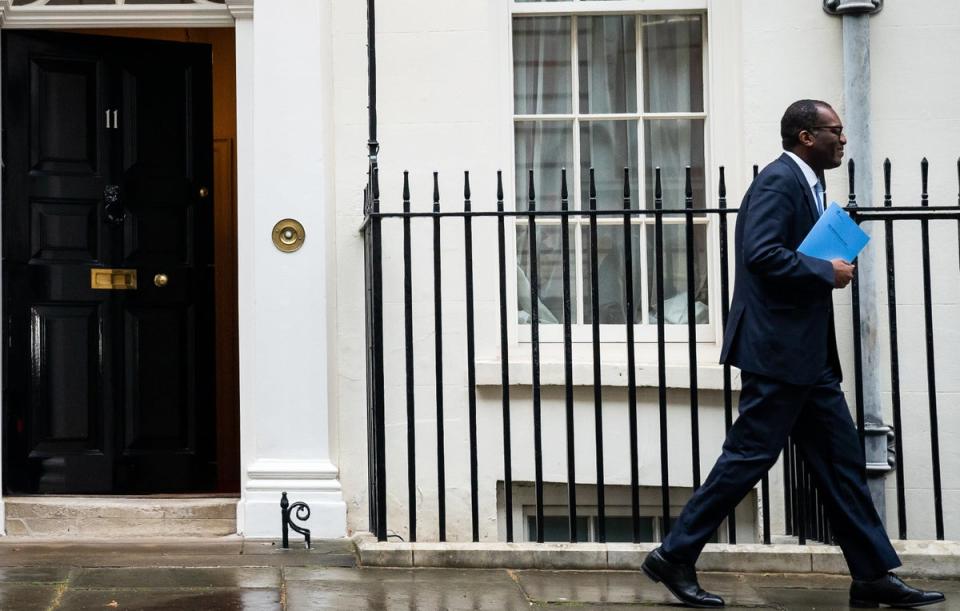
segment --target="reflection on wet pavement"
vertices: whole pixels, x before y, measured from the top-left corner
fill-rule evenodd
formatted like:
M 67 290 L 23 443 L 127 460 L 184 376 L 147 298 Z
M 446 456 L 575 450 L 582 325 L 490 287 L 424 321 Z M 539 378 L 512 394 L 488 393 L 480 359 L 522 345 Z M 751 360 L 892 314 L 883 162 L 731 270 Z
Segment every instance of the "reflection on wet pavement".
M 48 543 L 0 545 L 0 610 L 99 609 L 183 610 L 188 609 L 409 611 L 413 610 L 506 611 L 526 609 L 637 611 L 679 608 L 666 590 L 639 573 L 627 571 L 569 571 L 355 568 L 348 542 L 333 542 L 312 551 L 283 551 L 268 543 L 191 547 L 187 544 L 110 546 L 106 545 Z M 841 576 L 708 573 L 701 575 L 702 586 L 725 597 L 729 610 L 763 608 L 797 610 L 847 609 L 848 579 Z M 948 602 L 929 609 L 960 611 L 960 582 L 909 580 L 918 586 L 947 592 Z

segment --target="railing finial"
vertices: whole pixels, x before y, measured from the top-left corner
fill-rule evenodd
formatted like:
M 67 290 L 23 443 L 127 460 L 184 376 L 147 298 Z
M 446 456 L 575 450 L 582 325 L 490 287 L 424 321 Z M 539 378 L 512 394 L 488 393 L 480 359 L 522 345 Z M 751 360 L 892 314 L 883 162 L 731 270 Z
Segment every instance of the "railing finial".
M 534 171 L 530 168 L 528 176 L 528 205 L 530 212 L 535 210 L 535 197 L 534 175 Z
M 855 190 L 855 160 L 851 157 L 848 161 L 848 206 L 857 206 Z
M 924 206 L 928 198 L 928 177 L 929 163 L 926 157 L 923 157 L 921 163 L 921 172 L 922 192 L 921 196 L 922 204 Z
M 623 171 L 623 206 L 626 211 L 632 208 L 631 201 L 631 190 L 629 176 L 629 168 L 625 167 Z
M 890 205 L 888 202 L 892 201 L 891 186 L 891 172 L 892 168 L 890 159 L 886 157 L 883 163 L 884 181 L 884 195 L 885 205 Z

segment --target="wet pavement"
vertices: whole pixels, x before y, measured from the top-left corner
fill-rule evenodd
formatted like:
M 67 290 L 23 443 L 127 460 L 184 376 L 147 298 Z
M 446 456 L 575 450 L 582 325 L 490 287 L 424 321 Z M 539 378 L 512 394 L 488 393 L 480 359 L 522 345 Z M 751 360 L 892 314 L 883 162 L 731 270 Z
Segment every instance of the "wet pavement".
M 626 571 L 561 571 L 357 568 L 350 542 L 321 542 L 312 550 L 282 550 L 270 543 L 229 539 L 220 541 L 135 542 L 106 544 L 26 541 L 0 543 L 0 608 L 21 611 L 57 609 L 251 609 L 336 609 L 364 611 L 408 610 L 505 611 L 524 609 L 583 609 L 612 611 L 678 609 L 668 592 L 639 573 Z M 707 573 L 701 575 L 702 586 L 727 598 L 728 609 L 766 608 L 797 610 L 847 609 L 848 578 L 828 575 L 799 575 Z M 913 584 L 948 592 L 948 602 L 928 609 L 960 611 L 960 581 L 909 581 Z

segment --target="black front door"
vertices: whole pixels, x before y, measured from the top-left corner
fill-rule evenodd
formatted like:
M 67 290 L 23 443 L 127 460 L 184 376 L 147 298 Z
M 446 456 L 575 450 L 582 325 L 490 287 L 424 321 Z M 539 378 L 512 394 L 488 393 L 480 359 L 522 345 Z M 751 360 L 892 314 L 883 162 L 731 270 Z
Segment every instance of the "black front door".
M 214 484 L 212 250 L 212 123 L 210 47 L 203 45 L 63 34 L 3 33 L 3 226 L 4 404 L 4 481 L 9 491 L 52 493 L 149 493 L 211 490 Z

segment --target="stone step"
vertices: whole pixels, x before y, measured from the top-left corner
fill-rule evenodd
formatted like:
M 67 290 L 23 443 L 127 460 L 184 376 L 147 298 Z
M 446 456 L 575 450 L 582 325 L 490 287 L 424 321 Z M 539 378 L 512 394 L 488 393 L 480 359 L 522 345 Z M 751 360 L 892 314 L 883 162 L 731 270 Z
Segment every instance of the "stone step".
M 12 536 L 89 538 L 168 537 L 215 537 L 236 534 L 236 508 L 238 499 L 234 497 L 65 497 L 25 496 L 4 498 L 6 534 Z

